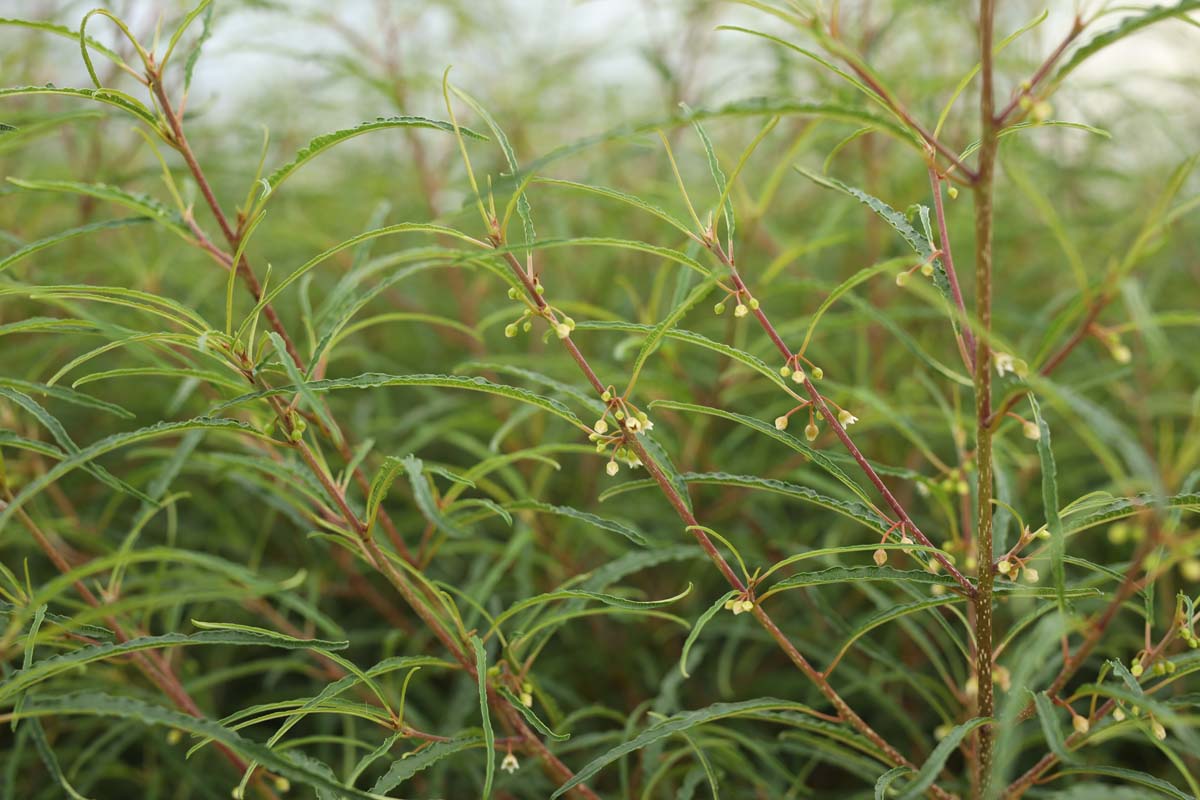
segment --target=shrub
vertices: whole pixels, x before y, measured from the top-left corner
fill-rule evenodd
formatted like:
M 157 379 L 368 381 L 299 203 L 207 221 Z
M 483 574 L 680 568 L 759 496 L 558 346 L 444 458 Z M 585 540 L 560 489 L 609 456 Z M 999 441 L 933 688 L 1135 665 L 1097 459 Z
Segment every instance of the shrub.
M 1121 97 L 1109 131 L 1054 116 L 1075 68 L 1119 39 L 1200 7 L 1196 2 L 1076 16 L 1032 66 L 1012 55 L 1048 20 L 898 1 L 882 27 L 848 11 L 752 2 L 720 35 L 776 60 L 756 99 L 680 107 L 585 138 L 568 117 L 542 148 L 536 96 L 511 109 L 479 100 L 444 76 L 429 91 L 365 33 L 322 19 L 359 53 L 321 58 L 370 97 L 382 116 L 282 147 L 249 132 L 253 108 L 232 124 L 187 111 L 190 84 L 218 15 L 208 0 L 149 35 L 103 8 L 73 26 L 3 19 L 13 74 L 42 74 L 42 35 L 79 46 L 90 85 L 5 88 L 6 254 L 0 258 L 0 464 L 4 680 L 0 682 L 6 797 L 200 797 L 316 793 L 316 797 L 718 797 L 1186 797 L 1198 795 L 1195 681 L 1198 477 L 1194 134 L 1176 148 L 1128 133 L 1129 119 L 1179 131 L 1153 97 Z M 652 53 L 672 100 L 690 95 L 684 71 Z M 462 19 L 487 27 L 487 10 L 460 9 Z M 436 96 L 437 117 L 409 113 Z

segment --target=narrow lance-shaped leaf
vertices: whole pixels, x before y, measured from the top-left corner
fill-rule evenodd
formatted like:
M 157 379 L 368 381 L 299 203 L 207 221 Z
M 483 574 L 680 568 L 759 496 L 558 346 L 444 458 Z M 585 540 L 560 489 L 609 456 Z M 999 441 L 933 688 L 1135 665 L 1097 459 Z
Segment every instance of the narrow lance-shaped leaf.
M 972 719 L 953 728 L 945 737 L 941 739 L 917 774 L 907 786 L 899 800 L 917 800 L 932 786 L 950 756 L 959 746 L 965 737 L 980 726 L 991 723 L 992 719 L 980 717 Z
M 479 702 L 486 755 L 486 763 L 485 780 L 482 795 L 482 800 L 488 800 L 491 792 L 495 769 L 495 750 L 494 745 L 495 735 L 490 720 L 489 707 L 487 693 L 487 658 L 484 646 L 479 637 L 471 636 L 471 642 L 475 656 L 475 667 Z
M 707 609 L 701 615 L 693 625 L 686 639 L 680 656 L 679 665 L 680 672 L 685 678 L 690 677 L 687 667 L 688 657 L 692 648 L 706 624 L 724 607 L 725 603 L 737 596 L 737 592 L 730 591 L 720 597 Z
M 771 698 L 761 698 L 753 700 L 729 703 L 717 703 L 702 709 L 683 712 L 655 724 L 640 734 L 597 757 L 576 772 L 575 776 L 557 788 L 551 796 L 551 800 L 565 794 L 573 788 L 590 779 L 604 768 L 622 757 L 663 739 L 689 730 L 703 724 L 740 716 L 773 711 L 785 710 L 808 711 L 807 707 L 793 702 Z
M 1065 593 L 1065 535 L 1059 511 L 1057 472 L 1051 445 L 1050 431 L 1042 415 L 1036 399 L 1031 395 L 1030 401 L 1039 434 L 1037 449 L 1041 464 L 1042 476 L 1041 488 L 1047 528 L 1050 534 L 1050 549 L 1052 578 L 1060 611 L 1065 611 L 1066 604 Z
M 184 239 L 190 238 L 190 232 L 180 214 L 154 198 L 144 194 L 130 192 L 115 186 L 97 183 L 92 184 L 79 182 L 58 180 L 27 180 L 9 177 L 8 182 L 28 190 L 58 192 L 80 194 L 115 203 L 144 215 L 162 224 Z
M 120 697 L 97 693 L 77 693 L 58 697 L 37 696 L 31 699 L 23 713 L 25 717 L 77 715 L 90 715 L 136 720 L 149 725 L 160 725 L 206 737 L 225 745 L 232 750 L 261 764 L 268 769 L 294 782 L 357 800 L 379 800 L 379 796 L 343 784 L 306 765 L 297 762 L 284 753 L 273 750 L 249 739 L 212 720 L 195 717 L 129 697 Z
M 343 141 L 377 130 L 406 127 L 426 128 L 450 132 L 454 132 L 454 127 L 449 123 L 417 116 L 380 117 L 373 121 L 364 122 L 354 127 L 339 130 L 315 137 L 297 153 L 293 160 L 275 170 L 266 180 L 272 192 L 297 169 L 326 150 Z M 486 141 L 486 137 L 464 128 L 459 127 L 463 134 L 471 138 Z
M 151 216 L 108 220 L 88 224 L 63 231 L 27 244 L 0 260 L 0 271 L 4 270 L 35 253 L 52 246 L 79 236 L 95 232 L 113 229 L 151 221 Z
M 1060 82 L 1084 61 L 1096 53 L 1114 43 L 1154 23 L 1174 17 L 1179 17 L 1187 12 L 1200 9 L 1200 0 L 1182 0 L 1173 4 L 1152 6 L 1126 17 L 1114 28 L 1097 35 L 1075 51 L 1070 59 L 1059 69 L 1054 79 L 1055 84 Z
M 411 455 L 403 459 L 402 465 L 408 476 L 417 507 L 426 520 L 447 535 L 456 538 L 468 538 L 470 534 L 456 525 L 450 518 L 445 515 L 433 495 L 426 477 L 423 462 L 419 459 Z

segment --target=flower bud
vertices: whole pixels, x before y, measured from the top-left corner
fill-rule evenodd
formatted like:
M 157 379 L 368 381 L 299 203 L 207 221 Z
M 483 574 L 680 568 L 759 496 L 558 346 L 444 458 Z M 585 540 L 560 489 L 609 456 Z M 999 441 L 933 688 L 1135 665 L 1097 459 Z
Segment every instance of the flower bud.
M 824 375 L 823 369 L 820 367 L 812 367 L 812 373 L 813 379 L 818 381 L 823 379 Z
M 1135 677 L 1140 677 L 1144 672 L 1144 668 L 1139 658 L 1131 667 L 1130 670 L 1131 674 Z
M 713 308 L 714 314 L 719 315 L 723 314 L 726 309 L 726 305 L 723 301 L 715 304 Z
M 1131 362 L 1132 358 L 1131 350 L 1126 346 L 1122 344 L 1118 344 L 1111 349 L 1111 355 L 1119 364 L 1127 364 Z
M 888 558 L 887 553 L 882 547 L 874 551 L 873 556 L 874 563 L 878 566 L 882 566 L 886 563 Z
M 796 368 L 791 374 L 792 379 L 795 383 L 799 384 L 803 383 L 806 377 L 804 370 L 801 368 Z
M 1027 421 L 1022 423 L 1023 435 L 1027 438 L 1034 441 L 1040 440 L 1041 436 L 1040 427 L 1033 422 Z
M 597 420 L 593 427 L 596 432 L 600 434 L 605 434 L 608 430 L 608 425 L 606 421 L 602 418 Z
M 953 186 L 949 186 L 947 191 L 948 197 L 952 200 L 956 199 L 959 193 L 957 187 Z
M 757 298 L 749 298 L 748 305 L 751 310 L 756 310 L 761 306 Z
M 614 461 L 609 461 L 606 466 L 606 470 L 607 474 L 611 477 L 618 475 L 619 468 L 618 464 Z
M 513 300 L 517 300 L 520 296 L 519 292 L 516 288 L 510 287 L 507 293 L 509 298 Z
M 612 393 L 606 390 L 602 393 L 601 398 L 603 402 L 607 403 L 611 401 L 612 397 Z
M 1082 735 L 1083 734 L 1087 734 L 1090 729 L 1090 724 L 1087 718 L 1077 714 L 1073 716 L 1072 723 L 1075 731 Z
M 1167 736 L 1167 733 L 1164 726 L 1156 720 L 1153 720 L 1151 724 L 1152 731 L 1155 738 L 1161 741 L 1165 740 Z
M 1037 583 L 1040 577 L 1038 571 L 1032 568 L 1028 568 L 1024 570 L 1024 577 L 1028 583 Z
M 920 270 L 923 276 L 927 277 L 931 277 L 934 273 L 934 267 L 932 263 L 927 262 L 921 266 Z
M 780 416 L 775 419 L 774 424 L 775 428 L 781 431 L 786 429 L 789 421 L 787 416 Z
M 807 441 L 812 442 L 819 436 L 819 430 L 816 424 L 811 421 L 805 428 L 804 434 Z
M 1114 709 L 1112 716 L 1118 722 L 1124 721 L 1126 719 L 1126 715 L 1124 711 L 1119 707 Z
M 779 368 L 779 373 L 782 377 L 786 377 L 790 376 L 792 371 L 789 365 L 785 364 Z
M 571 329 L 566 323 L 559 323 L 554 326 L 555 333 L 559 339 L 566 339 L 571 334 Z
M 1006 575 L 1010 574 L 1012 567 L 1011 563 L 1007 560 L 1001 560 L 997 565 L 996 569 L 1000 573 Z
M 741 318 L 746 316 L 749 310 L 747 306 L 739 302 L 734 311 L 734 317 Z
M 522 330 L 527 333 L 531 331 L 533 326 L 531 321 L 527 320 L 522 324 Z
M 511 323 L 504 328 L 504 335 L 508 338 L 515 338 L 518 334 L 518 327 L 517 323 Z
M 896 275 L 895 282 L 898 287 L 904 287 L 908 281 L 910 275 L 906 272 L 901 272 Z

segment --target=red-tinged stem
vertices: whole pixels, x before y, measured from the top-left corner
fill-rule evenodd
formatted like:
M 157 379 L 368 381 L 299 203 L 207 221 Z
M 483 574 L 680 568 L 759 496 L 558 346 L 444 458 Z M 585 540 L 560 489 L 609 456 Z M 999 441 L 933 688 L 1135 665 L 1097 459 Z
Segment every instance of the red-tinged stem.
M 993 47 L 995 0 L 980 0 L 980 21 L 979 28 L 981 76 L 980 106 L 981 136 L 978 164 L 979 174 L 975 186 L 976 256 L 976 315 L 982 332 L 977 341 L 974 363 L 974 385 L 976 405 L 977 525 L 976 533 L 977 591 L 974 600 L 975 644 L 975 675 L 977 683 L 977 716 L 992 717 L 994 713 L 993 660 L 993 592 L 995 573 L 993 562 L 993 491 L 992 431 L 987 424 L 991 414 L 991 361 L 987 338 L 991 330 L 993 259 L 992 251 L 994 171 L 998 140 L 994 109 Z M 994 729 L 988 723 L 977 730 L 973 776 L 977 795 L 984 798 L 990 796 L 994 741 Z
M 1062 41 L 1040 66 L 1029 80 L 1023 84 L 1020 91 L 1016 94 L 1005 108 L 994 117 L 997 127 L 1002 128 L 1008 124 L 1010 115 L 1018 108 L 1023 98 L 1029 97 L 1046 77 L 1070 45 L 1083 31 L 1085 24 L 1081 18 L 1076 16 L 1068 33 Z
M 837 437 L 891 509 L 922 545 L 932 548 L 932 555 L 958 583 L 968 597 L 974 597 L 975 587 L 921 531 L 851 439 L 811 380 L 806 375 L 803 385 L 812 402 L 831 427 Z M 790 361 L 795 356 L 771 322 L 760 304 L 752 313 L 785 360 Z M 730 277 L 736 288 L 748 296 L 752 296 L 736 266 L 715 242 L 711 250 L 730 271 Z
M 964 301 L 954 264 L 950 239 L 946 222 L 941 187 L 942 179 L 931 164 L 928 171 L 933 196 L 943 264 L 959 318 L 955 323 L 956 340 L 967 370 L 973 370 L 974 360 L 974 338 L 970 328 Z
M 1047 377 L 1053 373 L 1088 335 L 1093 324 L 1111 300 L 1110 295 L 1102 294 L 1095 299 L 1078 327 L 1068 340 L 1045 362 L 1038 372 L 1043 377 Z M 988 427 L 994 431 L 1007 414 L 1026 393 L 1030 390 L 1026 388 L 1022 388 L 1007 398 L 995 412 L 991 414 L 988 420 Z

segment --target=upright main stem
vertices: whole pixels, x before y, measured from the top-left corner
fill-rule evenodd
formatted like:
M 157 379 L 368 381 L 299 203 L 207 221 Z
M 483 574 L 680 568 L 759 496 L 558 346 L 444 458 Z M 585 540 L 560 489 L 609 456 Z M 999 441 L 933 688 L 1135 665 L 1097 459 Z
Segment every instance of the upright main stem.
M 980 0 L 981 110 L 981 143 L 975 188 L 976 218 L 976 315 L 982 330 L 976 341 L 974 367 L 974 386 L 976 402 L 976 459 L 978 475 L 976 557 L 978 572 L 974 599 L 976 646 L 977 714 L 989 718 L 994 712 L 992 673 L 993 603 L 994 568 L 993 564 L 992 505 L 993 493 L 992 432 L 988 424 L 991 414 L 991 390 L 989 334 L 991 328 L 993 208 L 994 169 L 997 145 L 993 82 L 993 41 L 994 0 Z M 994 733 L 990 724 L 979 729 L 975 769 L 976 798 L 987 798 L 990 794 Z

